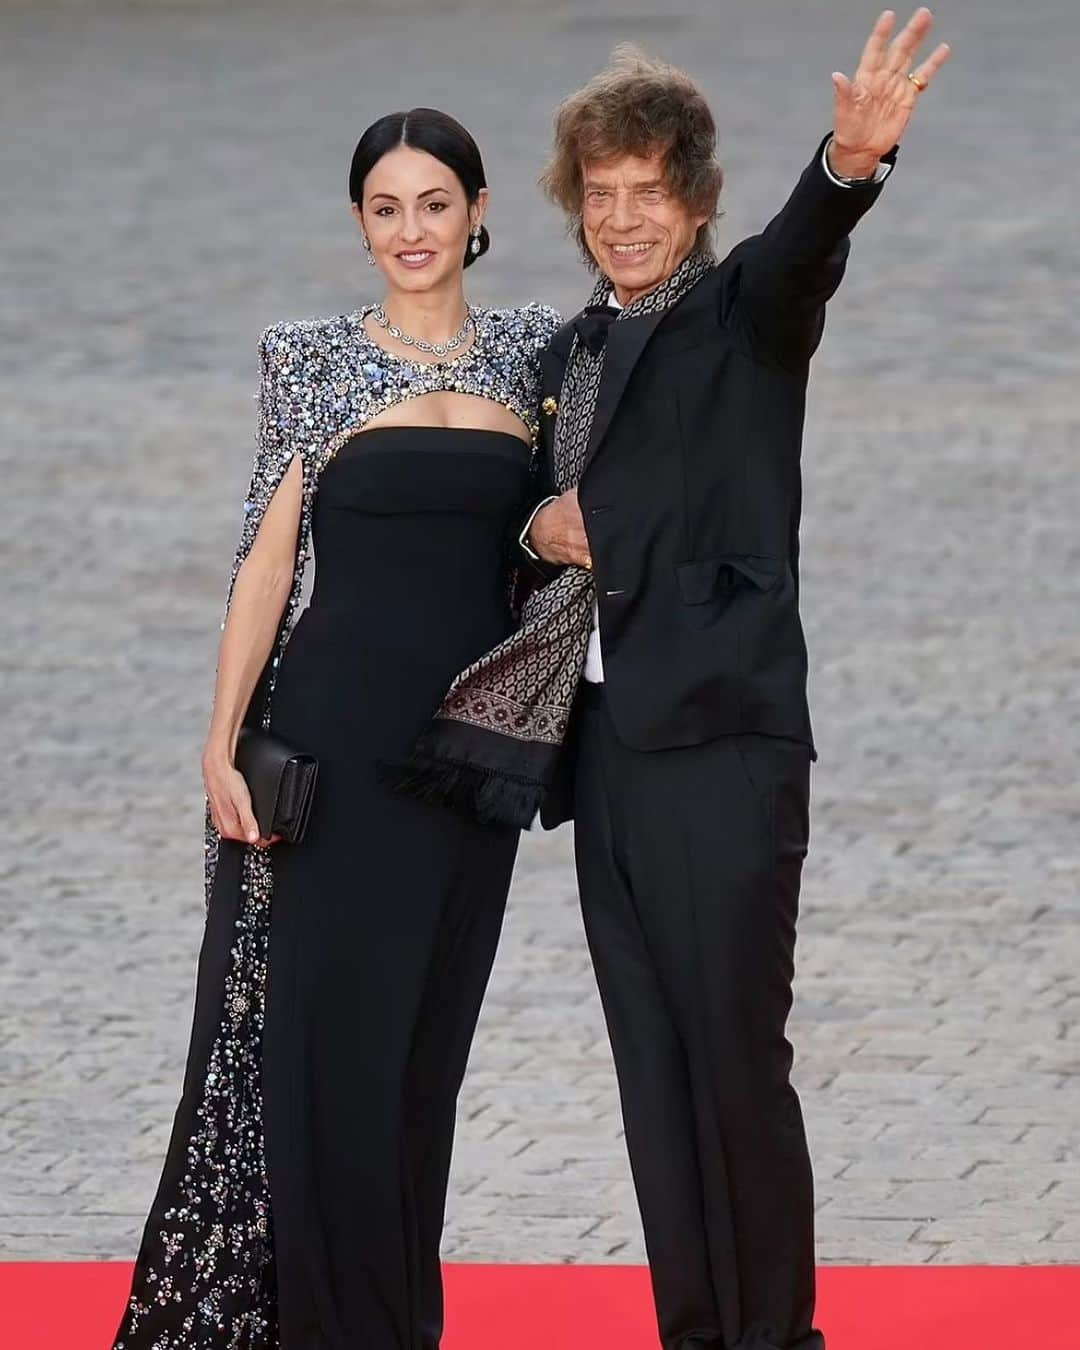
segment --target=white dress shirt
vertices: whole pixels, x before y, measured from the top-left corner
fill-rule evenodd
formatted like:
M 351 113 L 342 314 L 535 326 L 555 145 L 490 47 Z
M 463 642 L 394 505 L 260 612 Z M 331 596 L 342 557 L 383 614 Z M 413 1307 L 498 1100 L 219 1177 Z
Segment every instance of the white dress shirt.
M 583 678 L 590 683 L 602 683 L 604 679 L 603 662 L 600 638 L 598 603 L 594 597 L 593 606 L 593 625 L 590 633 L 583 673 Z M 823 150 L 821 163 L 827 176 L 837 187 L 852 188 L 860 184 L 845 181 L 834 174 L 828 162 L 828 150 L 831 143 L 831 138 Z M 533 557 L 538 557 L 527 544 L 528 533 L 537 512 L 555 498 L 551 497 L 538 504 L 526 523 L 519 540 L 523 548 Z M 876 184 L 884 181 L 893 168 L 891 163 L 879 162 L 871 182 Z M 619 309 L 623 308 L 612 289 L 607 301 L 609 307 Z

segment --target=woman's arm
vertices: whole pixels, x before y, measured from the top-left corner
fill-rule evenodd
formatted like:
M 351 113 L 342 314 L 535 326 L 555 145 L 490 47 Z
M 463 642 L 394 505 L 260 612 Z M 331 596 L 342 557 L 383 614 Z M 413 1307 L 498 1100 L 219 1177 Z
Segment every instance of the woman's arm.
M 233 764 L 237 738 L 256 685 L 272 649 L 293 582 L 303 485 L 301 460 L 298 455 L 293 458 L 264 513 L 251 548 L 236 577 L 219 650 L 213 711 L 202 761 L 205 783 L 214 825 L 223 837 L 253 843 L 269 843 L 260 839 L 246 783 Z

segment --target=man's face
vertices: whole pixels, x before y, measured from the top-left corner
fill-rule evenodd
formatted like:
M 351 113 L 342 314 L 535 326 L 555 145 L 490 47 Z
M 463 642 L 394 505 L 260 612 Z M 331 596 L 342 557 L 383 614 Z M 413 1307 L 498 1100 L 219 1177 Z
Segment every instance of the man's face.
M 629 155 L 602 162 L 587 162 L 582 166 L 583 186 L 582 220 L 587 247 L 600 268 L 614 283 L 619 302 L 624 304 L 656 288 L 674 272 L 693 247 L 698 231 L 708 216 L 694 214 L 668 187 L 663 152 L 645 158 Z

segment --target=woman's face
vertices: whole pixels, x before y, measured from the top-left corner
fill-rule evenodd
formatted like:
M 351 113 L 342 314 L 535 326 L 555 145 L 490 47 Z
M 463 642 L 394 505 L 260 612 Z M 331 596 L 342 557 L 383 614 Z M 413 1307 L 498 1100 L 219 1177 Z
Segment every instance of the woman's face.
M 486 206 L 487 190 L 482 188 L 477 202 L 470 207 L 462 184 L 453 170 L 428 153 L 402 145 L 385 154 L 369 172 L 365 180 L 362 208 L 352 207 L 369 239 L 374 259 L 390 286 L 418 294 L 460 279 L 471 229 L 480 223 Z

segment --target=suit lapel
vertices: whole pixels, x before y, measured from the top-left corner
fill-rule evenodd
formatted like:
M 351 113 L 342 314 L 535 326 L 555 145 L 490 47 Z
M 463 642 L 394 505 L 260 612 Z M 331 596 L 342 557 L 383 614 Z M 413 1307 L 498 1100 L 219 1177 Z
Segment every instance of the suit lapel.
M 609 327 L 601 382 L 583 467 L 583 474 L 601 445 L 636 364 L 655 329 L 669 311 L 662 311 L 614 322 Z

